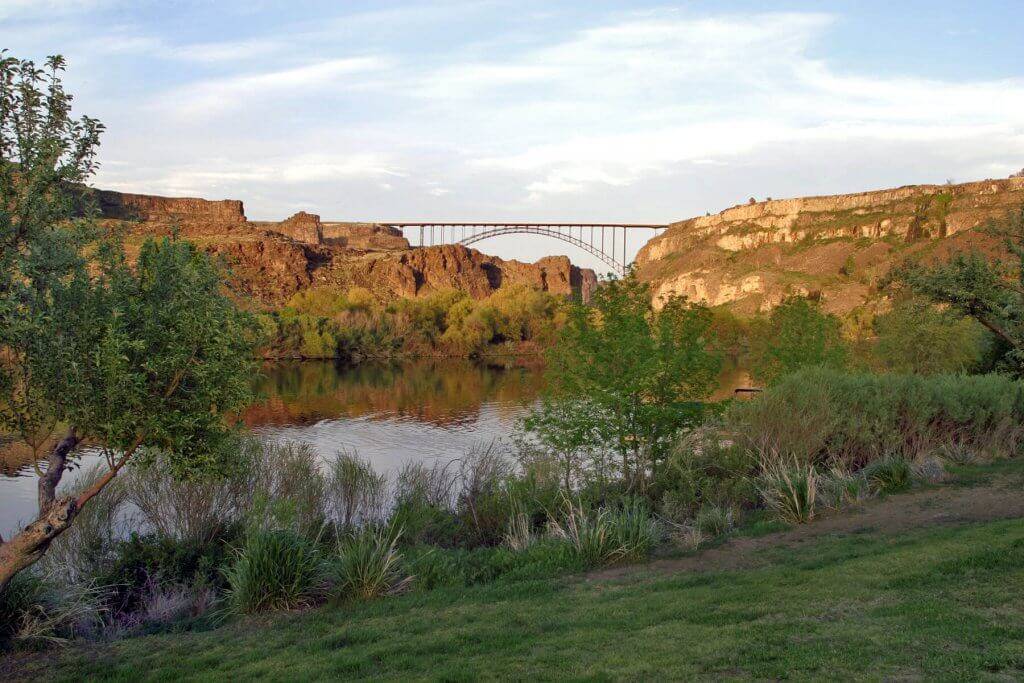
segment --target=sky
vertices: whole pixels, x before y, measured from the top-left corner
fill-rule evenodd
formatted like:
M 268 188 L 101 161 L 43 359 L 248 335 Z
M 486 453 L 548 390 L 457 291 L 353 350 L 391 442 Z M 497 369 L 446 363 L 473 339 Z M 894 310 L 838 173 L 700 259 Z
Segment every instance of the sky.
M 76 109 L 105 123 L 96 187 L 134 192 L 243 200 L 249 219 L 276 220 L 305 209 L 329 220 L 573 221 L 666 223 L 756 199 L 851 192 L 902 185 L 1003 177 L 1024 167 L 1024 17 L 1021 1 L 665 2 L 455 0 L 451 2 L 301 2 L 181 0 L 0 0 L 0 45 L 18 57 L 40 60 L 57 52 L 68 58 L 67 88 L 76 95 Z M 513 236 L 478 243 L 481 251 L 527 260 L 564 252 L 583 265 L 597 264 L 568 244 L 538 237 Z

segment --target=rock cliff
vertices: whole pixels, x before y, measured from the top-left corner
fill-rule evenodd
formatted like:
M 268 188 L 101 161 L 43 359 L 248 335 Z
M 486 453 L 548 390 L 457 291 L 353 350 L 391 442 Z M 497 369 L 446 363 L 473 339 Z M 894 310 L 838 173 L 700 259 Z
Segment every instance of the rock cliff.
M 827 310 L 847 313 L 871 295 L 873 282 L 894 263 L 910 256 L 940 256 L 965 248 L 998 249 L 996 241 L 976 228 L 1024 203 L 1024 177 L 949 185 L 921 185 L 852 194 L 756 202 L 733 207 L 720 213 L 676 222 L 645 245 L 635 260 L 640 277 L 651 283 L 656 300 L 666 295 L 682 295 L 714 305 L 728 304 L 742 314 L 768 309 L 789 294 L 819 294 Z
M 362 286 L 384 299 L 415 296 L 449 288 L 460 289 L 479 299 L 504 286 L 521 283 L 564 296 L 577 292 L 587 299 L 597 283 L 594 271 L 575 267 L 566 256 L 548 256 L 533 264 L 501 259 L 458 245 L 412 248 L 398 229 L 372 223 L 322 222 L 319 216 L 302 211 L 280 222 L 247 221 L 242 203 L 234 200 L 215 201 L 187 198 L 172 198 L 101 191 L 95 192 L 104 222 L 128 225 L 130 246 L 143 236 L 178 234 L 195 242 L 211 253 L 222 256 L 229 266 L 235 288 L 265 306 L 278 306 L 299 290 L 315 285 Z

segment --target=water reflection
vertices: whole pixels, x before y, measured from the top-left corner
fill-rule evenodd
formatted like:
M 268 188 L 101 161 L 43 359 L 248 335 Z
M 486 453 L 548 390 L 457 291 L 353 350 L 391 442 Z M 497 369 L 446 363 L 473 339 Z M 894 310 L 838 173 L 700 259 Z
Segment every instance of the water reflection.
M 518 419 L 525 414 L 543 386 L 541 366 L 518 362 L 480 364 L 468 361 L 422 360 L 403 364 L 339 366 L 329 362 L 293 362 L 268 365 L 257 383 L 258 400 L 241 414 L 242 422 L 268 439 L 307 442 L 326 458 L 342 450 L 354 450 L 371 461 L 377 470 L 387 473 L 409 460 L 454 459 L 478 444 L 509 437 Z M 21 443 L 0 444 L 0 534 L 9 531 L 20 521 L 27 520 L 35 511 L 36 481 L 32 450 Z M 739 368 L 725 369 L 714 399 L 729 398 L 734 387 L 749 385 L 749 377 Z M 86 455 L 78 457 L 78 465 L 89 465 L 98 457 Z M 77 475 L 78 469 L 65 477 L 69 482 Z
M 325 458 L 341 450 L 356 450 L 381 472 L 389 472 L 408 460 L 454 459 L 479 443 L 507 437 L 538 394 L 542 384 L 542 370 L 535 364 L 517 362 L 480 364 L 468 361 L 426 360 L 401 364 L 343 367 L 329 362 L 293 362 L 268 365 L 257 382 L 258 400 L 241 414 L 242 421 L 250 428 L 269 439 L 308 442 Z M 31 450 L 21 444 L 0 444 L 0 533 L 7 532 L 34 514 L 36 481 Z M 88 466 L 97 456 L 79 456 L 79 465 Z M 73 480 L 78 471 L 72 471 L 65 480 Z

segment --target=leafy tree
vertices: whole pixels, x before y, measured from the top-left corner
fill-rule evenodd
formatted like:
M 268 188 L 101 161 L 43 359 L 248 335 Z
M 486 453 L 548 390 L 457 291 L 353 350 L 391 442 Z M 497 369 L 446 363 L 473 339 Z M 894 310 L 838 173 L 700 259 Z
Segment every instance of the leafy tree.
M 763 381 L 770 383 L 782 376 L 807 366 L 825 366 L 838 367 L 845 364 L 849 352 L 841 334 L 840 321 L 833 315 L 823 312 L 818 304 L 802 297 L 790 297 L 773 309 L 767 321 L 755 331 L 752 347 L 754 374 Z
M 590 305 L 572 304 L 558 341 L 548 353 L 548 396 L 526 422 L 527 427 L 562 453 L 571 454 L 584 447 L 601 459 L 605 450 L 617 455 L 621 475 L 631 489 L 641 490 L 663 461 L 674 436 L 700 419 L 704 400 L 712 391 L 721 363 L 719 355 L 709 350 L 708 332 L 713 318 L 707 307 L 691 305 L 676 297 L 665 301 L 660 311 L 654 308 L 649 287 L 631 272 L 626 278 L 605 283 L 594 295 Z
M 236 308 L 213 261 L 189 243 L 169 239 L 145 242 L 134 264 L 129 264 L 117 236 L 105 234 L 92 220 L 73 216 L 89 209 L 89 193 L 83 183 L 92 175 L 102 126 L 94 118 L 71 118 L 71 96 L 62 89 L 63 59 L 51 56 L 43 69 L 0 53 L 0 419 L 0 429 L 18 434 L 38 452 L 48 450 L 45 466 L 38 466 L 38 517 L 7 540 L 0 539 L 0 591 L 17 573 L 41 558 L 51 543 L 131 460 L 151 448 L 168 452 L 167 465 L 178 476 L 201 476 L 229 466 L 232 435 L 224 416 L 247 399 L 252 354 L 251 319 Z M 58 497 L 58 486 L 76 450 L 87 445 L 101 450 L 110 469 L 77 497 Z
M 1000 363 L 1002 368 L 1018 376 L 1024 376 L 1024 206 L 1006 215 L 1003 219 L 990 222 L 985 228 L 989 233 L 1001 238 L 1009 255 L 1009 260 L 991 259 L 976 251 L 956 254 L 949 262 L 932 264 L 906 263 L 893 269 L 881 284 L 896 289 L 904 288 L 931 301 L 946 305 L 955 312 L 975 319 L 995 335 L 1007 350 Z
M 896 304 L 893 310 L 877 317 L 873 324 L 877 337 L 873 352 L 882 368 L 895 372 L 919 374 L 944 374 L 965 372 L 977 367 L 982 360 L 985 348 L 985 331 L 977 322 L 946 310 L 940 310 L 930 303 L 917 300 L 906 300 Z

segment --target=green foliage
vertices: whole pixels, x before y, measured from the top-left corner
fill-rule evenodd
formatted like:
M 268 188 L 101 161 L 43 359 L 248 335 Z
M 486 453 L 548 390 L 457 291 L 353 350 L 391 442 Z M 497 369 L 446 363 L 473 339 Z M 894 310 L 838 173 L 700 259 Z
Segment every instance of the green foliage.
M 446 549 L 424 546 L 415 546 L 403 552 L 406 569 L 413 578 L 413 587 L 417 590 L 431 590 L 444 587 L 460 587 L 502 581 L 515 581 L 550 577 L 584 568 L 564 541 L 556 539 L 539 539 L 525 548 L 519 551 L 500 546 L 469 549 Z
M 898 456 L 888 456 L 871 462 L 861 471 L 873 490 L 884 493 L 892 493 L 906 489 L 911 483 L 913 476 L 913 471 L 911 465 L 905 458 Z
M 292 609 L 310 605 L 323 595 L 325 587 L 325 567 L 319 552 L 314 544 L 293 532 L 284 530 L 257 530 L 247 535 L 244 544 L 237 552 L 234 562 L 224 571 L 228 587 L 228 604 L 231 610 L 238 613 L 253 613 Z
M 719 425 L 715 424 L 710 428 L 681 439 L 675 444 L 652 492 L 655 498 L 661 498 L 661 513 L 679 522 L 689 519 L 705 508 L 747 508 L 755 506 L 759 498 L 753 481 L 756 471 L 757 462 L 750 452 L 738 444 L 722 440 Z
M 711 538 L 722 536 L 731 531 L 735 523 L 733 512 L 731 508 L 707 504 L 701 507 L 695 518 L 695 525 L 701 534 Z
M 1007 214 L 1004 219 L 991 222 L 987 227 L 988 231 L 1002 238 L 1011 257 L 1011 262 L 990 259 L 979 252 L 959 253 L 947 262 L 934 264 L 908 263 L 893 269 L 881 285 L 889 287 L 904 288 L 931 301 L 949 306 L 953 311 L 975 319 L 988 329 L 1006 345 L 1005 354 L 1001 360 L 1002 368 L 1019 376 L 1024 374 L 1024 206 Z
M 787 461 L 777 457 L 762 462 L 761 467 L 762 473 L 759 480 L 759 489 L 767 507 L 775 512 L 782 521 L 794 524 L 803 524 L 812 521 L 815 515 L 815 502 L 817 494 L 818 478 L 813 465 Z
M 492 346 L 508 343 L 531 343 L 545 345 L 551 343 L 562 316 L 562 303 L 557 296 L 522 285 L 511 285 L 500 289 L 479 302 L 463 291 L 443 290 L 421 297 L 399 299 L 386 305 L 377 301 L 367 290 L 357 287 L 346 290 L 332 286 L 319 286 L 296 293 L 284 308 L 262 318 L 268 329 L 269 351 L 277 355 L 316 358 L 340 358 L 351 361 L 408 354 L 441 353 L 474 357 Z
M 227 566 L 232 557 L 230 548 L 237 536 L 235 530 L 225 530 L 215 541 L 207 543 L 183 541 L 155 534 L 134 534 L 114 547 L 112 557 L 89 578 L 98 585 L 106 587 L 104 602 L 114 614 L 128 614 L 141 609 L 148 592 L 153 584 L 177 584 L 206 587 L 222 590 L 227 589 L 227 581 L 221 569 Z
M 785 377 L 753 400 L 732 404 L 727 415 L 727 424 L 742 440 L 743 445 L 760 454 L 775 455 L 802 463 L 839 464 L 854 470 L 890 454 L 912 460 L 950 443 L 965 445 L 975 451 L 997 457 L 1015 456 L 1024 438 L 1024 387 L 1018 382 L 1000 375 L 968 376 L 936 375 L 932 376 L 854 373 L 812 367 Z
M 595 293 L 590 306 L 572 305 L 558 341 L 548 352 L 548 397 L 526 422 L 526 426 L 556 452 L 590 451 L 600 478 L 606 475 L 603 451 L 611 451 L 619 460 L 619 475 L 629 486 L 644 489 L 651 473 L 659 469 L 676 434 L 697 424 L 720 367 L 720 357 L 709 348 L 708 332 L 713 318 L 707 307 L 688 305 L 676 297 L 663 302 L 660 311 L 653 308 L 649 287 L 632 272 L 625 279 L 608 281 Z
M 773 309 L 767 321 L 756 327 L 753 335 L 752 350 L 754 374 L 763 381 L 771 383 L 783 376 L 804 367 L 816 366 L 829 367 L 841 367 L 846 364 L 848 349 L 841 335 L 840 321 L 835 316 L 823 312 L 817 303 L 801 297 L 790 297 Z
M 339 596 L 366 599 L 397 593 L 409 583 L 401 573 L 401 556 L 397 550 L 398 538 L 402 532 L 382 527 L 377 529 L 369 528 L 356 532 L 339 542 L 334 564 L 338 582 L 337 591 Z
M 976 368 L 981 362 L 987 341 L 984 329 L 976 321 L 948 311 L 938 310 L 932 305 L 915 300 L 899 302 L 891 311 L 876 318 L 873 326 L 878 338 L 872 351 L 880 366 L 888 371 L 900 373 L 935 374 L 947 374 L 967 372 Z
M 589 568 L 645 559 L 659 542 L 663 533 L 660 524 L 652 518 L 646 505 L 635 499 L 618 508 L 601 507 L 590 511 L 579 502 L 566 499 L 560 520 L 553 524 L 554 535 L 567 543 L 572 556 L 581 566 Z

